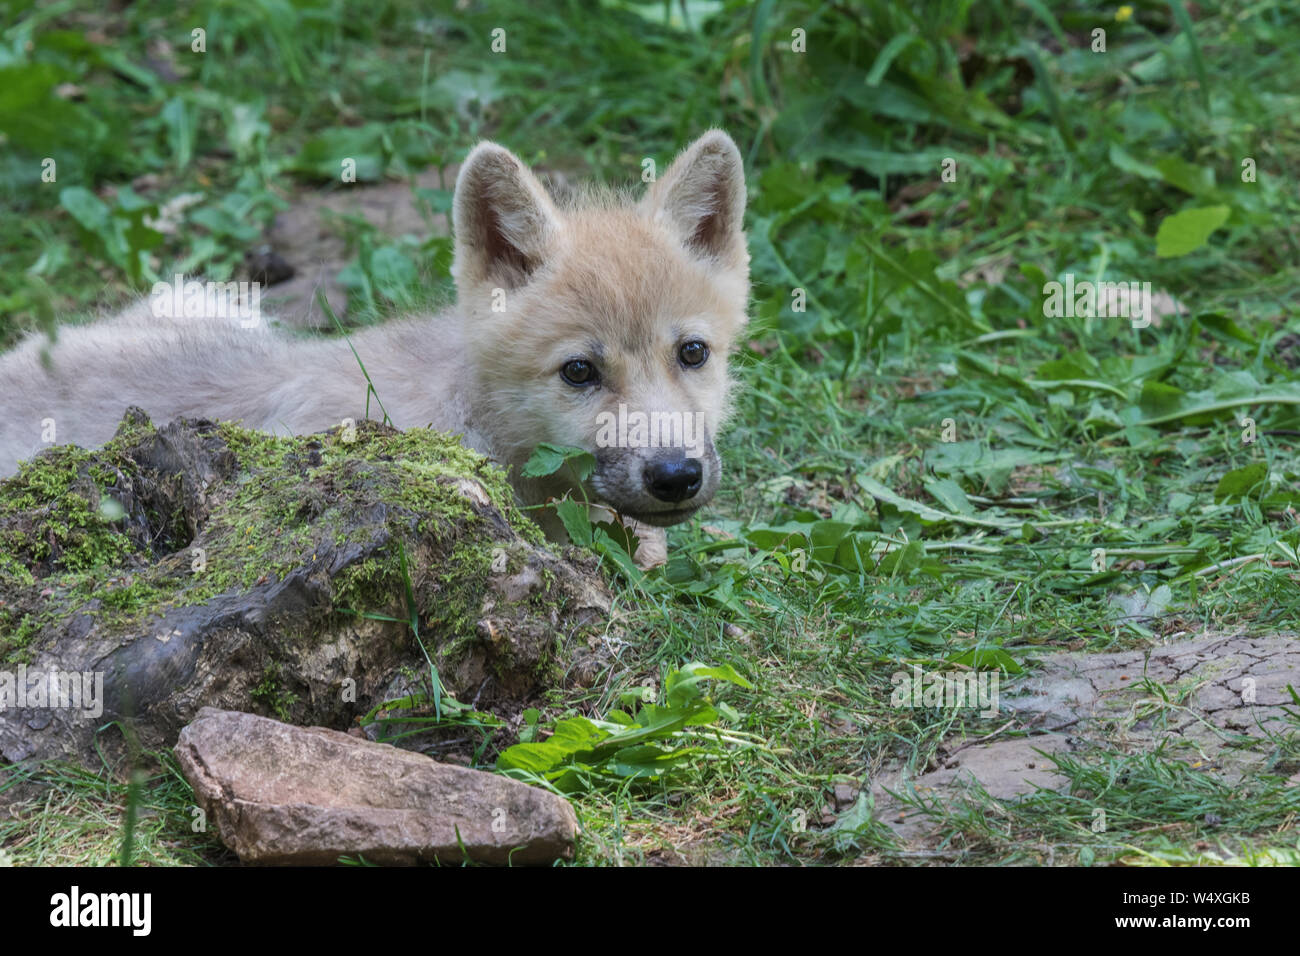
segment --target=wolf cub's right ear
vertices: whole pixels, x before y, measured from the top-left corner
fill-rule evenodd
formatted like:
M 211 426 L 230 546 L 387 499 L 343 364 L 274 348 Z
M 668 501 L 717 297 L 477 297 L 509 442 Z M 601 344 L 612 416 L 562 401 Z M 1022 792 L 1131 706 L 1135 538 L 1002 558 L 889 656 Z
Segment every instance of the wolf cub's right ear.
M 489 281 L 510 289 L 522 286 L 542 263 L 561 229 L 561 220 L 556 207 L 538 180 L 512 152 L 492 142 L 482 142 L 471 151 L 458 173 L 453 204 L 454 252 L 453 275 L 461 288 Z

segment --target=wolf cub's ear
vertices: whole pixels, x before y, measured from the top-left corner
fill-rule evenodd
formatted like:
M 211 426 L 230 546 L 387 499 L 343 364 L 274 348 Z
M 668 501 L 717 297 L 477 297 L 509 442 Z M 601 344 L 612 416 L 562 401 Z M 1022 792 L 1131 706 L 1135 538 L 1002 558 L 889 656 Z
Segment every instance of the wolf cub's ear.
M 454 253 L 453 275 L 460 286 L 492 281 L 510 289 L 522 286 L 543 262 L 562 226 L 558 210 L 537 179 L 512 152 L 492 142 L 482 142 L 471 151 L 458 173 L 453 201 Z
M 651 188 L 640 204 L 644 212 L 669 226 L 689 249 L 703 256 L 714 258 L 727 268 L 744 267 L 748 260 L 743 233 L 743 217 L 746 201 L 743 160 L 733 140 L 722 130 L 710 130 L 685 149 Z

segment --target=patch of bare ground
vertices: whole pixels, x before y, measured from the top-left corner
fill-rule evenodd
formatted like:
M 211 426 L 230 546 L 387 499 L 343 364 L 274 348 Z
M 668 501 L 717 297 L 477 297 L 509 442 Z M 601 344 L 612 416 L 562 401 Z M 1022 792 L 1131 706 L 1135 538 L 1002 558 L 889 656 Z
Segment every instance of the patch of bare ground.
M 1296 732 L 1283 709 L 1293 702 L 1287 685 L 1300 686 L 1300 634 L 1282 633 L 1265 636 L 1216 634 L 1141 650 L 1095 654 L 1067 652 L 1048 657 L 1040 669 L 1001 688 L 1002 724 L 985 738 L 948 741 L 940 752 L 938 766 L 911 777 L 900 767 L 887 768 L 871 782 L 877 817 L 894 831 L 904 849 L 922 851 L 928 847 L 937 819 L 898 799 L 910 786 L 927 804 L 954 805 L 977 783 L 992 797 L 1008 801 L 1042 788 L 1062 790 L 1069 784 L 1045 754 L 1139 754 L 1161 749 L 1167 759 L 1182 760 L 1197 771 L 1214 774 L 1233 784 L 1267 768 L 1273 748 L 1268 739 Z M 1270 772 L 1291 771 L 1290 783 L 1300 785 L 1300 767 L 1273 767 Z

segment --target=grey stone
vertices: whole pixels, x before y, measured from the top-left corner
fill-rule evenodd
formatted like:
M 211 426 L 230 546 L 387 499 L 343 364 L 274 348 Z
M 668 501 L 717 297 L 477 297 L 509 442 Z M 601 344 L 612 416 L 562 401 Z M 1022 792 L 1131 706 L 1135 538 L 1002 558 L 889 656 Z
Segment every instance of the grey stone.
M 497 864 L 546 864 L 573 856 L 577 824 L 573 809 L 563 797 L 498 775 L 437 762 L 425 756 L 327 729 L 296 727 L 260 716 L 205 707 L 181 732 L 175 751 L 184 775 L 194 789 L 199 804 L 224 841 L 245 863 L 313 865 L 335 864 L 341 856 L 360 857 L 371 863 L 395 865 L 426 863 L 458 864 L 466 860 Z

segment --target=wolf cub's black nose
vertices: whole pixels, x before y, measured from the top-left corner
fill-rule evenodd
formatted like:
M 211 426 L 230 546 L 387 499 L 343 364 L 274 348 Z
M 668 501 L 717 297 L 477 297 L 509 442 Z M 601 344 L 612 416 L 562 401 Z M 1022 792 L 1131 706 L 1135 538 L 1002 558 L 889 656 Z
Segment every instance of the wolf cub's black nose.
M 678 502 L 693 497 L 701 488 L 703 471 L 700 459 L 684 458 L 680 460 L 661 461 L 648 464 L 643 473 L 646 486 L 654 497 L 665 502 Z

